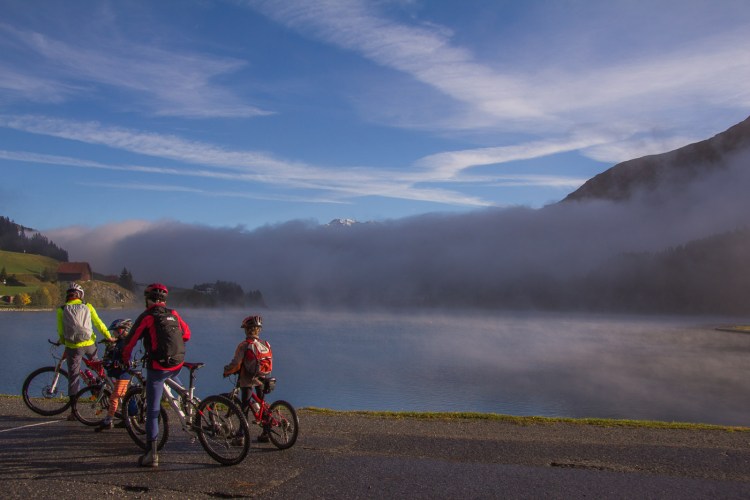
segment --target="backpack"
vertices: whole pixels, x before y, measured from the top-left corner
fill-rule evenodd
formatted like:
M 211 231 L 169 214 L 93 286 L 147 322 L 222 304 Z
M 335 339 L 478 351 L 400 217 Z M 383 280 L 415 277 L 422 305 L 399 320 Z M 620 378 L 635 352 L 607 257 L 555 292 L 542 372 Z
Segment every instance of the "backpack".
M 243 366 L 246 372 L 255 376 L 263 377 L 267 376 L 271 373 L 273 358 L 270 344 L 266 341 L 255 338 L 247 340 L 247 345 L 243 362 Z
M 156 333 L 156 347 L 150 352 L 150 359 L 165 367 L 170 368 L 180 365 L 184 361 L 185 351 L 185 347 L 183 339 L 183 333 L 179 321 L 171 309 L 159 306 L 151 309 L 149 313 L 153 316 Z
M 80 304 L 68 304 L 61 306 L 62 312 L 63 334 L 65 341 L 76 344 L 89 340 L 93 334 L 91 318 L 91 313 L 88 307 L 84 302 Z

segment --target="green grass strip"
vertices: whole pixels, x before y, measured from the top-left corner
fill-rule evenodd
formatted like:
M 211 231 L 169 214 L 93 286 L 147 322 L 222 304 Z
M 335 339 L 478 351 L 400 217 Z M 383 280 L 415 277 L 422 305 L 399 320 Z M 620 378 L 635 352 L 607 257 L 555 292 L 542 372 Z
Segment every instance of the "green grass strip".
M 516 416 L 492 413 L 466 412 L 423 412 L 367 411 L 354 410 L 344 411 L 312 407 L 305 407 L 303 411 L 317 414 L 334 416 L 339 415 L 344 416 L 351 415 L 378 418 L 438 420 L 452 420 L 465 419 L 498 421 L 522 426 L 535 425 L 550 425 L 559 424 L 586 425 L 613 428 L 640 428 L 663 429 L 701 430 L 708 430 L 732 432 L 750 432 L 749 427 L 680 422 L 672 422 L 641 420 L 590 418 L 575 418 L 528 416 Z

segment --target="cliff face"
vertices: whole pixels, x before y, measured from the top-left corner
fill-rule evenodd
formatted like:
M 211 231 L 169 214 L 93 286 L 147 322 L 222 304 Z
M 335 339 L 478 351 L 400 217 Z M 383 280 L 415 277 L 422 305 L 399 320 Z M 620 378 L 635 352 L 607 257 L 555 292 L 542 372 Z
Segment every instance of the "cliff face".
M 623 162 L 592 178 L 577 190 L 567 196 L 562 202 L 601 199 L 619 201 L 626 200 L 632 197 L 634 193 L 641 191 L 653 191 L 657 189 L 678 189 L 691 181 L 716 170 L 726 168 L 724 161 L 727 156 L 745 151 L 750 152 L 750 118 L 709 139 L 689 145 L 673 151 L 657 155 L 652 155 Z

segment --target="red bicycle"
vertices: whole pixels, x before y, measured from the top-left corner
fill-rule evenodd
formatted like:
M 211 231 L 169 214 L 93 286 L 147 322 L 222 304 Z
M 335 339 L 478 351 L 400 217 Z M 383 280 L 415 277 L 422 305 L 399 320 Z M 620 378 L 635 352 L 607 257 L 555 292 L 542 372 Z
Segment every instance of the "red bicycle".
M 57 349 L 63 344 L 47 339 L 51 346 L 50 351 L 52 356 L 56 361 L 54 365 L 40 368 L 30 373 L 26 378 L 22 387 L 22 395 L 24 403 L 34 412 L 45 416 L 50 416 L 62 413 L 70 407 L 73 398 L 68 393 L 68 372 L 62 367 L 67 357 L 64 348 L 62 354 L 58 354 Z M 83 360 L 86 368 L 81 371 L 81 379 L 86 386 L 97 384 L 105 377 L 104 369 L 101 362 L 88 360 L 84 355 Z
M 299 421 L 294 407 L 286 401 L 278 400 L 271 403 L 266 402 L 265 397 L 259 397 L 254 389 L 251 392 L 251 396 L 243 405 L 240 400 L 241 389 L 237 384 L 238 377 L 234 374 L 233 378 L 235 387 L 231 392 L 224 395 L 239 406 L 248 423 L 261 427 L 272 443 L 279 449 L 287 449 L 292 447 L 297 440 L 299 429 Z M 271 377 L 262 378 L 263 386 L 263 395 L 268 394 L 274 390 L 277 378 Z

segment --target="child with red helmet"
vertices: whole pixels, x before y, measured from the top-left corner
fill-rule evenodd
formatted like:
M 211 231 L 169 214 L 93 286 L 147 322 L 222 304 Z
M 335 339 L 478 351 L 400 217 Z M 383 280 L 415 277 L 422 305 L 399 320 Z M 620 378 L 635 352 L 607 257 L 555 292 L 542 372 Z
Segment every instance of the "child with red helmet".
M 251 392 L 254 387 L 259 398 L 263 399 L 263 378 L 270 376 L 270 344 L 266 341 L 261 341 L 259 337 L 262 327 L 262 317 L 258 315 L 250 315 L 243 320 L 241 327 L 245 332 L 245 339 L 236 347 L 234 355 L 229 364 L 224 367 L 223 377 L 239 372 L 238 385 L 241 389 L 241 396 L 243 409 L 251 397 Z M 259 361 L 259 353 L 264 353 L 268 359 L 269 367 Z M 264 431 L 258 438 L 258 442 L 269 442 L 268 434 Z

